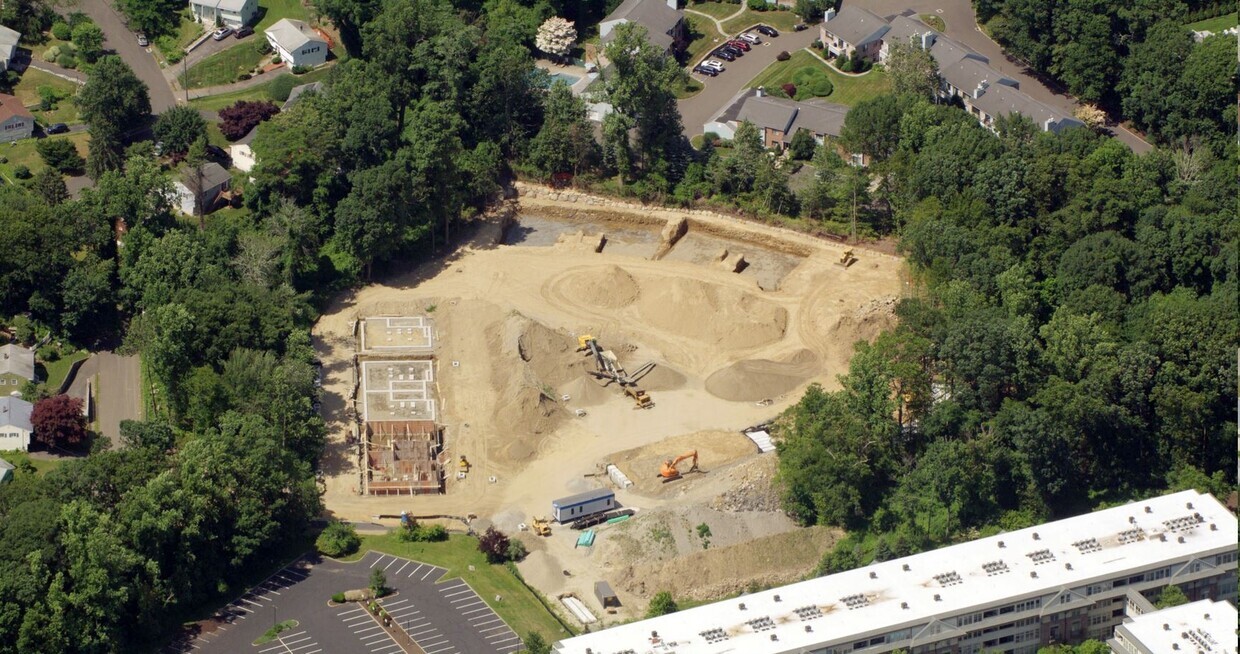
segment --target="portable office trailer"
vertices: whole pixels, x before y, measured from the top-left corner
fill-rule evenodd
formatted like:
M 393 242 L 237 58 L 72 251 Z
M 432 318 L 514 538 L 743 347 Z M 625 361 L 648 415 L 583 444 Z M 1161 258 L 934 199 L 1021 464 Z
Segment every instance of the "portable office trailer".
M 552 502 L 552 512 L 556 521 L 560 523 L 572 522 L 586 516 L 593 515 L 611 510 L 616 507 L 614 491 L 605 489 L 598 489 L 558 499 Z

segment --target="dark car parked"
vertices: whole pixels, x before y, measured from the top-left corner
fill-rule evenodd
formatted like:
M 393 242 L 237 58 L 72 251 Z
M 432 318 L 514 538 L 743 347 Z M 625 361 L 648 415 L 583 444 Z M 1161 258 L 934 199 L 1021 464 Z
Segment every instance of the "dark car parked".
M 711 77 L 717 77 L 720 72 L 716 69 L 699 65 L 692 70 L 694 71 L 692 72 Z
M 711 55 L 727 61 L 734 61 L 736 58 L 732 51 L 728 50 L 718 49 L 713 52 Z
M 720 50 L 727 51 L 737 57 L 741 57 L 744 56 L 744 51 L 737 47 L 730 45 L 724 45 L 719 48 Z
M 68 126 L 64 123 L 56 123 L 47 126 L 44 130 L 45 134 L 51 135 L 56 134 L 65 133 L 69 131 Z
M 760 25 L 755 28 L 755 30 L 767 36 L 772 37 L 779 37 L 779 32 L 773 28 L 769 26 L 764 25 Z
M 205 149 L 206 154 L 212 157 L 223 160 L 229 160 L 230 158 L 228 152 L 219 146 L 208 144 Z
M 799 23 L 794 26 L 794 30 L 799 32 L 808 29 L 808 25 L 804 23 Z
M 243 26 L 237 29 L 235 33 L 235 38 L 240 39 L 250 35 L 254 33 L 253 27 L 246 25 L 248 26 Z

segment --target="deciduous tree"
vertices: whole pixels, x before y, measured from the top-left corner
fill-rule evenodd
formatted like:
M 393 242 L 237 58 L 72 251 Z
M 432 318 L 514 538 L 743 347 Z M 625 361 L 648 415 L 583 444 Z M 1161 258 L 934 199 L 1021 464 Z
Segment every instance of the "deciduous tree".
M 162 143 L 162 150 L 164 154 L 186 153 L 194 142 L 206 136 L 206 122 L 195 108 L 185 106 L 177 106 L 166 111 L 160 115 L 155 124 L 154 131 L 155 138 Z
M 31 417 L 35 438 L 46 445 L 55 447 L 76 446 L 87 438 L 86 419 L 83 410 L 83 404 L 80 399 L 66 395 L 56 395 L 40 401 L 35 405 Z

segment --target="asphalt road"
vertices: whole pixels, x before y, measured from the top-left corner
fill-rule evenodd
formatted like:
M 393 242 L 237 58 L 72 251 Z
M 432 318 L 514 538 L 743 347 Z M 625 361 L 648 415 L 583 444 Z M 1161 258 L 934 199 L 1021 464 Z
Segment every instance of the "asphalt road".
M 818 36 L 818 30 L 812 28 L 801 32 L 781 32 L 779 37 L 773 38 L 762 36 L 763 43 L 732 62 L 724 62 L 726 70 L 716 77 L 706 77 L 696 74 L 691 75 L 694 79 L 704 84 L 704 89 L 696 95 L 678 102 L 685 134 L 689 137 L 703 133 L 703 124 L 721 109 L 754 78 L 776 60 L 776 56 L 782 51 L 794 52 L 810 45 Z
M 120 356 L 110 352 L 102 352 L 94 355 L 81 366 L 69 389 L 69 395 L 84 398 L 87 379 L 97 378 L 96 394 L 97 398 L 96 414 L 101 433 L 112 441 L 114 448 L 120 444 L 119 425 L 122 420 L 141 420 L 140 370 L 138 356 Z
M 136 36 L 125 24 L 121 16 L 105 0 L 92 0 L 75 4 L 74 9 L 84 12 L 103 30 L 105 37 L 105 47 L 116 52 L 134 71 L 137 76 L 148 86 L 153 114 L 159 114 L 176 105 L 175 98 L 154 57 L 137 43 Z

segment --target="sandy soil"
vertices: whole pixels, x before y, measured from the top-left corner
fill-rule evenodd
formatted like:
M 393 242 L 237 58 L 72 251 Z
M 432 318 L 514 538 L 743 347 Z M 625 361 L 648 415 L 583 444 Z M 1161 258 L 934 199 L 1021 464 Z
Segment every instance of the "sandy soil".
M 810 381 L 836 387 L 857 339 L 872 338 L 890 322 L 894 300 L 904 289 L 900 259 L 858 250 L 860 261 L 846 270 L 835 265 L 842 251 L 837 245 L 775 230 L 694 214 L 690 227 L 719 238 L 746 239 L 748 258 L 760 258 L 763 246 L 775 251 L 778 266 L 796 263 L 776 284 L 670 256 L 658 262 L 631 256 L 632 249 L 595 253 L 568 246 L 499 246 L 500 229 L 483 230 L 474 243 L 449 257 L 338 299 L 314 328 L 315 343 L 325 364 L 324 411 L 332 438 L 323 461 L 328 512 L 353 521 L 400 513 L 475 514 L 513 533 L 532 516 L 548 514 L 551 499 L 604 485 L 603 465 L 615 461 L 636 484 L 616 493 L 620 503 L 640 510 L 631 521 L 601 530 L 594 548 L 574 549 L 577 532 L 558 526 L 550 538 L 521 535 L 533 551 L 521 570 L 548 597 L 574 591 L 597 610 L 589 591 L 596 579 L 609 579 L 626 603 L 620 618 L 640 614 L 657 578 L 694 597 L 800 577 L 810 569 L 835 535 L 824 530 L 800 530 L 779 512 L 770 481 L 774 457 L 762 455 L 736 431 L 769 419 L 795 401 Z M 360 498 L 356 451 L 343 442 L 352 425 L 354 320 L 373 315 L 429 315 L 436 329 L 437 387 L 449 458 L 465 455 L 475 467 L 466 480 L 449 479 L 446 496 Z M 631 372 L 649 361 L 656 365 L 641 381 L 655 402 L 654 409 L 636 410 L 615 386 L 602 386 L 584 373 L 593 363 L 575 350 L 577 334 L 594 334 Z M 673 212 L 613 213 L 594 216 L 588 231 L 655 225 L 679 216 Z M 704 472 L 664 485 L 654 477 L 661 460 L 697 448 Z M 524 210 L 553 214 L 553 200 L 522 201 Z M 713 532 L 707 550 L 695 531 L 699 523 Z M 579 223 L 590 217 L 575 206 L 571 213 Z M 686 570 L 716 570 L 701 577 Z

